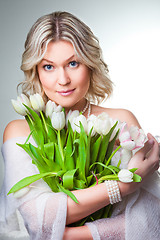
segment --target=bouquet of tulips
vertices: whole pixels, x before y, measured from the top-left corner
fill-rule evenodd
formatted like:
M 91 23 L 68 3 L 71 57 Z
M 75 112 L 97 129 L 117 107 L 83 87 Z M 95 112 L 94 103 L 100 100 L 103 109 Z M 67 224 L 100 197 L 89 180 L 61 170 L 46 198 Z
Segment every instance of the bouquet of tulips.
M 8 194 L 13 193 L 19 193 L 24 188 L 29 189 L 30 184 L 42 178 L 49 186 L 53 192 L 63 192 L 73 199 L 78 205 L 78 200 L 72 192 L 72 190 L 88 188 L 107 180 L 116 180 L 124 182 L 141 182 L 141 177 L 134 173 L 137 169 L 127 169 L 128 163 L 135 152 L 142 147 L 147 139 L 142 129 L 135 127 L 128 128 L 126 123 L 111 119 L 105 112 L 97 116 L 91 114 L 88 119 L 77 110 L 73 111 L 70 110 L 67 115 L 60 105 L 58 106 L 50 100 L 45 104 L 41 96 L 38 94 L 31 95 L 28 99 L 27 95 L 21 94 L 16 100 L 12 100 L 12 104 L 16 112 L 24 116 L 28 123 L 31 132 L 24 144 L 17 144 L 25 150 L 30 156 L 33 162 L 39 170 L 39 174 L 27 177 L 23 179 L 14 185 Z M 87 221 L 93 221 L 93 220 L 110 216 L 111 212 L 111 204 L 91 215 L 77 223 L 77 225 L 82 225 Z M 37 146 L 32 145 L 29 141 L 31 134 Z M 116 142 L 120 143 L 116 146 Z

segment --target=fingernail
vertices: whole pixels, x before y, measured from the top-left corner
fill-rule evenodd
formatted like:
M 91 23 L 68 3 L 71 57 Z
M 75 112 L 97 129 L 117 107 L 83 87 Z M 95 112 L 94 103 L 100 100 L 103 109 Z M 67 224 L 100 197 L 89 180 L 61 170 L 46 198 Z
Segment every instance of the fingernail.
M 151 139 L 147 142 L 152 145 L 153 143 L 154 145 L 154 140 L 152 139 Z

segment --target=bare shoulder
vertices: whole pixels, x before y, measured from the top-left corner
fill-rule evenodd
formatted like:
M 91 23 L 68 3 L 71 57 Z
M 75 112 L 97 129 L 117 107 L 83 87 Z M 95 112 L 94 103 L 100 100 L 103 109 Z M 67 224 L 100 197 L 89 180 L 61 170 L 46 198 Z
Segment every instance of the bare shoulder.
M 3 143 L 8 140 L 12 138 L 24 136 L 28 136 L 30 132 L 30 130 L 26 120 L 20 119 L 16 120 L 14 120 L 9 123 L 8 124 L 5 129 L 4 131 L 3 138 Z
M 93 114 L 98 115 L 103 112 L 106 112 L 111 118 L 120 120 L 122 122 L 126 122 L 130 127 L 131 125 L 138 126 L 140 129 L 140 125 L 137 119 L 133 113 L 129 110 L 125 109 L 107 108 L 96 106 L 94 104 L 93 109 Z

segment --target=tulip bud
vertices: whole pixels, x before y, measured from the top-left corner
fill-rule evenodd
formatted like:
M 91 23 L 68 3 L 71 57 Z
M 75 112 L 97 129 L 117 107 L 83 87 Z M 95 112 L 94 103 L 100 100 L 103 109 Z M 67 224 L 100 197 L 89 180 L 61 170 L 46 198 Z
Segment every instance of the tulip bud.
M 65 124 L 65 115 L 63 111 L 61 112 L 53 112 L 52 115 L 51 119 L 52 125 L 56 130 L 60 130 L 64 128 Z
M 121 161 L 120 168 L 127 168 L 129 162 L 132 157 L 133 156 L 132 151 L 126 149 L 122 149 L 121 154 L 121 159 L 120 157 Z
M 124 142 L 132 139 L 131 138 L 129 131 L 124 131 L 126 132 L 121 133 L 119 137 L 120 142 Z
M 136 145 L 134 141 L 130 140 L 123 142 L 121 142 L 122 149 L 123 148 L 127 150 L 133 150 L 134 149 Z
M 127 169 L 123 169 L 119 171 L 118 176 L 119 180 L 122 182 L 126 183 L 133 182 L 133 173 L 131 172 Z
M 68 120 L 71 124 L 73 120 L 73 119 L 79 116 L 80 114 L 78 110 L 73 110 L 75 111 L 69 110 L 68 114 L 66 116 L 66 126 L 68 126 Z
M 100 134 L 105 135 L 110 131 L 111 127 L 111 122 L 109 117 L 108 114 L 103 112 L 102 114 L 98 115 L 96 120 L 94 124 L 94 128 L 96 132 Z
M 50 100 L 49 100 L 46 105 L 45 109 L 45 113 L 46 117 L 50 117 L 50 119 L 54 110 L 54 105 L 55 103 Z
M 87 134 L 89 135 L 91 129 L 92 129 L 91 136 L 93 137 L 96 133 L 95 128 L 94 130 L 94 125 L 96 118 L 96 116 L 92 114 L 92 115 L 89 116 L 87 120 L 88 128 L 87 126 L 88 131 L 87 129 Z
M 23 94 L 22 94 L 16 98 L 18 99 L 16 100 L 13 99 L 11 100 L 13 107 L 18 114 L 25 116 L 27 114 L 27 110 L 25 106 L 24 107 L 23 103 L 29 107 L 31 107 L 30 101 L 29 100 L 27 96 Z
M 49 100 L 46 105 L 45 110 L 46 117 L 50 117 L 51 118 L 53 112 L 61 112 L 62 110 L 62 106 L 58 105 L 57 107 L 56 103 L 50 100 Z
M 37 93 L 30 96 L 30 101 L 33 109 L 38 112 L 43 111 L 45 106 L 43 99 L 40 94 Z
M 77 131 L 79 134 L 81 130 L 80 127 L 80 121 L 83 126 L 85 132 L 87 133 L 87 120 L 85 116 L 84 115 L 80 115 L 74 118 L 73 119 L 71 123 L 71 128 L 72 126 L 73 131 Z

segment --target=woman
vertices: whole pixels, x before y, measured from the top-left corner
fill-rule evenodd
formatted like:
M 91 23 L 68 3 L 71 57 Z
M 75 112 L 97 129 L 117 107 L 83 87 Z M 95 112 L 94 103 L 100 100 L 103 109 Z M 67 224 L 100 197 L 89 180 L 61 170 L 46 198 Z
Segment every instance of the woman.
M 133 224 L 137 222 L 134 215 L 137 214 L 136 205 L 138 210 L 144 207 L 148 199 L 154 202 L 156 211 L 158 208 L 159 200 L 153 195 L 144 190 L 140 190 L 140 183 L 118 183 L 119 190 L 123 201 L 115 210 L 112 218 L 99 220 L 81 227 L 67 227 L 68 225 L 77 221 L 105 206 L 110 203 L 109 195 L 105 183 L 87 189 L 73 191 L 79 201 L 79 205 L 75 203 L 63 193 L 53 193 L 42 180 L 35 183 L 33 188 L 26 194 L 17 200 L 12 196 L 4 196 L 16 182 L 26 176 L 35 175 L 38 171 L 25 152 L 16 146 L 16 142 L 24 142 L 30 132 L 27 122 L 24 120 L 15 120 L 8 124 L 4 132 L 4 142 L 2 150 L 6 164 L 6 175 L 3 186 L 1 202 L 5 211 L 1 211 L 1 232 L 16 229 L 16 223 L 15 210 L 19 209 L 31 239 L 62 239 L 66 240 L 91 239 L 141 239 L 141 232 L 136 228 L 139 238 L 133 236 Z M 25 80 L 22 84 L 22 92 L 31 94 L 39 92 L 45 101 L 49 99 L 64 107 L 67 111 L 76 109 L 82 112 L 87 117 L 91 114 L 98 115 L 104 111 L 114 119 L 127 122 L 129 126 L 134 125 L 140 127 L 139 123 L 133 114 L 129 111 L 122 109 L 115 109 L 103 108 L 90 103 L 90 101 L 99 103 L 112 93 L 112 83 L 109 78 L 107 65 L 104 63 L 98 41 L 89 28 L 82 22 L 74 16 L 65 12 L 57 12 L 41 17 L 33 26 L 28 34 L 23 55 L 21 68 L 25 74 Z M 129 168 L 138 168 L 137 173 L 141 176 L 143 180 L 158 169 L 159 165 L 159 159 L 158 155 L 159 149 L 158 144 L 151 134 L 147 134 L 149 139 L 144 148 L 139 151 L 132 159 L 129 164 Z M 148 233 L 147 224 L 141 228 L 142 234 Z M 144 214 L 143 209 L 139 214 Z M 146 198 L 144 205 L 141 204 Z M 6 219 L 8 224 L 3 221 Z M 143 221 L 149 221 L 144 218 Z M 159 219 L 158 216 L 154 219 Z

